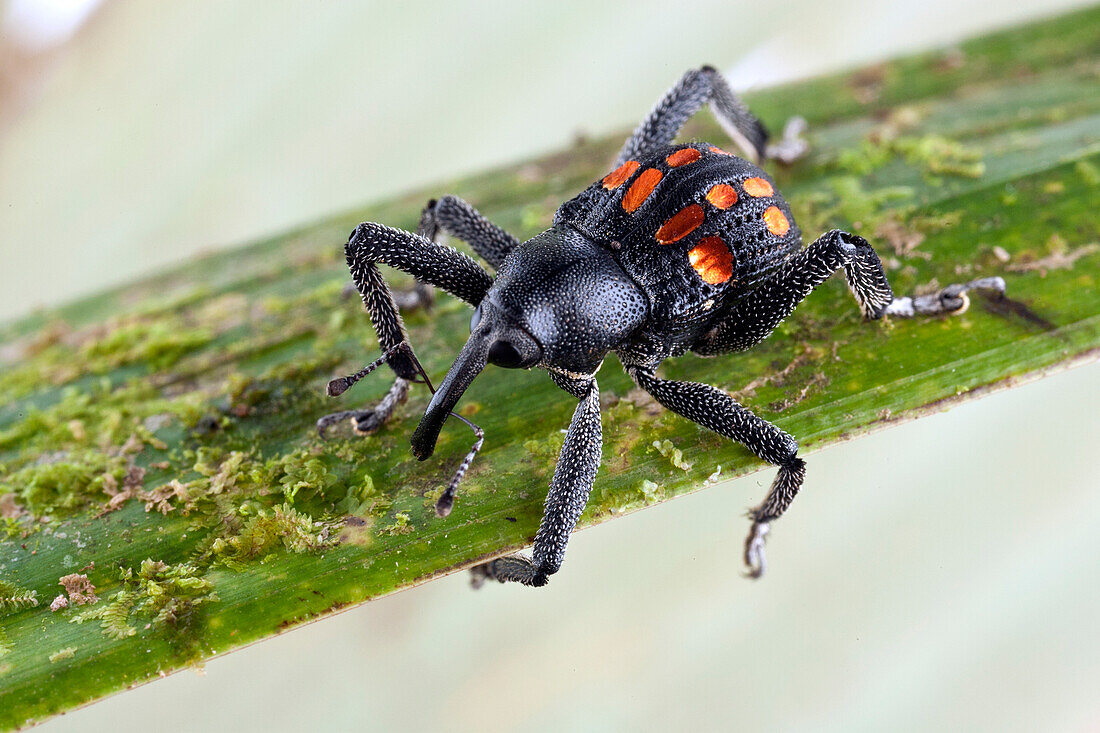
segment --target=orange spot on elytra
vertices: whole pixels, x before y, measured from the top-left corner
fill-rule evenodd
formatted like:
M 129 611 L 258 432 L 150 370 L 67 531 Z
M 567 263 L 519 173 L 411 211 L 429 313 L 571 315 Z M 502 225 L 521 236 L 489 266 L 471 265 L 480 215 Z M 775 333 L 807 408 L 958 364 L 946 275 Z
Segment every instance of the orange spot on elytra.
M 786 217 L 780 209 L 775 206 L 770 206 L 763 214 L 763 218 L 768 229 L 771 233 L 777 236 L 783 236 L 788 232 L 790 225 Z
M 629 213 L 636 211 L 641 206 L 664 176 L 658 169 L 650 168 L 642 172 L 635 180 L 624 196 L 622 202 L 623 209 Z
M 728 184 L 721 183 L 713 186 L 707 193 L 706 198 L 711 204 L 720 209 L 728 209 L 736 203 L 738 198 L 736 190 Z
M 703 208 L 698 204 L 691 204 L 678 212 L 663 224 L 656 233 L 656 239 L 662 244 L 667 244 L 675 242 L 688 235 L 703 223 L 705 216 Z
M 716 236 L 703 238 L 688 254 L 689 262 L 695 270 L 705 282 L 714 285 L 728 281 L 732 277 L 733 258 L 732 254 L 723 240 Z
M 733 154 L 726 151 L 718 147 L 714 146 L 710 146 L 709 149 L 711 152 L 723 155 L 732 156 Z
M 640 165 L 639 162 L 631 160 L 624 163 L 606 176 L 602 182 L 604 188 L 610 190 L 617 188 L 623 184 L 637 169 Z
M 667 156 L 666 163 L 672 168 L 683 166 L 691 163 L 697 160 L 701 157 L 701 153 L 696 148 L 683 148 Z
M 759 177 L 747 178 L 743 183 L 743 188 L 748 195 L 755 197 L 766 197 L 774 195 L 774 189 L 768 181 Z

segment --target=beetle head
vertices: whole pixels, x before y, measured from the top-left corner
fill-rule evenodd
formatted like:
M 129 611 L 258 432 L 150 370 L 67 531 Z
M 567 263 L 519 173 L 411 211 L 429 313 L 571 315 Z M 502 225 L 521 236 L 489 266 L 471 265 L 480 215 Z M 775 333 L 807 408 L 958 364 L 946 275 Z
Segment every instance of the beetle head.
M 555 227 L 517 246 L 502 263 L 495 281 L 473 314 L 470 337 L 432 399 L 412 438 L 413 453 L 422 460 L 431 455 L 444 421 L 475 377 L 490 363 L 507 368 L 547 367 L 582 374 L 594 373 L 608 352 L 624 341 L 645 320 L 649 301 L 605 249 L 570 228 Z
M 646 297 L 612 257 L 609 251 L 571 228 L 555 227 L 516 247 L 505 260 L 484 300 L 537 342 L 542 351 L 541 366 L 582 374 L 594 372 L 608 352 L 623 342 L 645 319 L 649 308 Z

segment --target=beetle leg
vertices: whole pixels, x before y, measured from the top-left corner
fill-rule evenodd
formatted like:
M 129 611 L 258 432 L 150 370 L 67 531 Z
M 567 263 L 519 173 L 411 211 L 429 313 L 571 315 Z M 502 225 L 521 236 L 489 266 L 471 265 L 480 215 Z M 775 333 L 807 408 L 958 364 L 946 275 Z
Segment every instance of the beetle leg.
M 439 199 L 430 199 L 422 211 L 417 230 L 417 235 L 437 243 L 440 232 L 466 241 L 478 255 L 496 269 L 511 250 L 519 244 L 517 239 L 487 219 L 470 204 L 457 196 L 447 195 Z M 434 300 L 431 289 L 424 283 L 418 281 L 412 290 L 392 292 L 393 298 L 400 311 L 407 312 L 421 307 L 429 308 Z M 357 292 L 355 283 L 349 283 L 342 291 L 341 296 L 346 298 Z
M 765 461 L 779 466 L 779 472 L 763 502 L 749 513 L 754 523 L 745 544 L 744 557 L 750 577 L 759 578 L 765 570 L 764 540 L 772 522 L 785 512 L 797 494 L 805 475 L 805 464 L 797 455 L 798 445 L 792 436 L 754 414 L 720 389 L 705 384 L 658 379 L 651 369 L 628 366 L 627 371 L 635 382 L 666 408 L 708 429 L 742 444 Z
M 392 292 L 395 303 L 400 311 L 406 313 L 421 308 L 430 309 L 434 302 L 434 297 L 431 288 L 423 283 L 417 281 L 410 290 L 401 290 Z M 340 294 L 341 300 L 346 300 L 358 293 L 354 282 L 350 282 L 345 285 Z
M 876 308 L 884 307 L 893 297 L 877 257 L 863 239 L 833 229 L 792 257 L 783 267 L 722 315 L 719 321 L 690 348 L 698 354 L 711 355 L 748 349 L 766 338 L 797 306 L 808 294 L 838 269 L 857 258 L 857 239 L 874 259 L 873 267 L 861 260 L 858 287 L 852 287 L 858 300 Z
M 801 301 L 836 270 L 843 268 L 847 283 L 865 318 L 872 320 L 887 315 L 906 317 L 918 315 L 961 314 L 969 304 L 967 290 L 989 290 L 1004 293 L 1004 280 L 998 277 L 987 278 L 963 284 L 950 285 L 933 295 L 895 298 L 877 254 L 864 238 L 834 229 L 823 235 L 798 253 L 764 283 L 728 310 L 691 348 L 700 355 L 712 355 L 748 349 L 766 338 L 782 320 L 789 316 Z
M 317 426 L 321 432 L 336 421 L 352 419 L 358 432 L 367 433 L 377 429 L 407 396 L 408 384 L 420 377 L 426 378 L 412 350 L 393 294 L 382 277 L 376 263 L 382 263 L 413 275 L 419 282 L 439 287 L 475 306 L 479 304 L 492 283 L 492 278 L 469 257 L 448 246 L 436 243 L 422 236 L 372 223 L 362 223 L 353 231 L 345 248 L 346 259 L 354 281 L 376 330 L 383 353 L 382 359 L 398 376 L 385 398 L 373 409 L 345 411 L 321 418 Z M 329 394 L 338 394 L 351 385 L 347 384 L 340 390 Z
M 447 195 L 437 200 L 429 200 L 422 213 L 418 230 L 421 236 L 435 241 L 439 231 L 466 241 L 474 250 L 480 256 L 495 269 L 499 269 L 501 263 L 510 251 L 519 244 L 517 239 L 487 219 L 468 203 L 457 196 Z
M 531 559 L 518 555 L 499 558 L 473 568 L 473 583 L 477 588 L 486 578 L 503 582 L 516 582 L 535 587 L 545 585 L 552 574 L 558 571 L 563 561 L 568 540 L 588 499 L 601 460 L 602 434 L 598 385 L 594 377 L 576 379 L 550 372 L 555 382 L 580 400 L 568 429 L 546 500 L 544 515 L 536 535 Z
M 784 132 L 784 138 L 778 146 L 767 146 L 768 133 L 762 124 L 733 92 L 720 72 L 709 66 L 688 70 L 654 107 L 621 149 L 615 165 L 620 165 L 629 160 L 637 160 L 659 147 L 671 144 L 686 122 L 708 102 L 715 117 L 726 133 L 730 136 L 752 161 L 758 162 L 765 158 L 773 157 L 784 162 L 791 162 L 806 153 L 806 147 L 800 136 L 805 126 L 805 121 L 789 123 Z
M 952 284 L 931 295 L 896 297 L 893 293 L 882 267 L 881 261 L 871 246 L 862 238 L 840 232 L 839 240 L 846 240 L 854 246 L 850 259 L 844 266 L 846 281 L 864 316 L 870 321 L 886 315 L 904 317 L 936 315 L 960 315 L 969 308 L 968 292 L 978 290 L 1003 295 L 1006 288 L 1005 281 L 999 276 L 983 278 L 960 284 Z
M 435 243 L 440 231 L 467 241 L 480 256 L 496 268 L 512 248 L 518 244 L 517 240 L 506 232 L 490 222 L 465 201 L 457 197 L 448 195 L 438 200 L 430 200 L 421 214 L 417 235 Z M 360 434 L 371 434 L 383 425 L 396 407 L 407 399 L 409 380 L 397 377 L 386 396 L 373 408 L 338 412 L 321 418 L 316 425 L 322 437 L 329 426 L 347 419 L 352 419 L 355 431 Z M 434 301 L 432 290 L 427 284 L 418 280 L 412 290 L 390 292 L 399 312 L 407 312 L 420 308 L 429 308 Z M 344 289 L 342 296 L 347 297 L 356 292 L 356 285 L 353 281 Z

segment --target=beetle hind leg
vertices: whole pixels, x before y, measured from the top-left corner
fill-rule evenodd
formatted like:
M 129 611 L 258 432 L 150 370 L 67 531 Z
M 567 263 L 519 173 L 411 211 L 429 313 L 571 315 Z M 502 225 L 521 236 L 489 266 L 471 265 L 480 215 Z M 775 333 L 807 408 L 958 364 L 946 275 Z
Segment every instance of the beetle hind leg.
M 687 121 L 705 105 L 709 105 L 718 123 L 749 159 L 757 163 L 767 158 L 790 163 L 805 155 L 808 147 L 802 137 L 807 122 L 801 118 L 792 118 L 784 128 L 782 140 L 768 145 L 768 132 L 762 123 L 734 93 L 721 73 L 712 67 L 705 66 L 687 71 L 658 102 L 625 143 L 618 156 L 616 166 L 630 160 L 636 160 L 657 148 L 671 144 Z
M 978 279 L 965 283 L 952 284 L 930 295 L 896 297 L 886 277 L 880 259 L 867 241 L 860 237 L 833 230 L 827 236 L 831 235 L 852 249 L 846 250 L 847 260 L 843 266 L 846 281 L 865 318 L 872 321 L 885 315 L 899 317 L 942 315 L 960 315 L 969 308 L 968 291 L 984 291 L 1003 296 L 1006 288 L 1004 279 L 998 276 Z
M 797 455 L 798 445 L 794 438 L 777 427 L 757 416 L 734 400 L 731 396 L 710 385 L 660 379 L 649 369 L 628 365 L 627 371 L 635 382 L 666 408 L 702 426 L 743 445 L 764 460 L 780 467 L 765 500 L 748 514 L 753 521 L 752 528 L 745 544 L 744 557 L 749 577 L 759 578 L 765 570 L 764 541 L 772 523 L 786 511 L 797 494 L 805 476 L 805 464 Z
M 883 314 L 898 317 L 909 317 L 948 314 L 957 315 L 964 313 L 969 307 L 969 291 L 983 291 L 992 294 L 996 297 L 1003 297 L 1006 290 L 1005 280 L 998 276 L 973 280 L 966 283 L 952 284 L 930 295 L 895 298 L 883 309 Z
M 895 297 L 878 256 L 866 239 L 838 230 L 831 230 L 797 253 L 767 280 L 723 314 L 709 331 L 690 347 L 695 353 L 706 356 L 745 350 L 762 341 L 788 316 L 807 295 L 839 269 L 843 269 L 848 286 L 866 320 L 878 319 L 885 315 L 900 317 L 961 314 L 968 306 L 968 291 L 981 290 L 1003 295 L 1006 283 L 999 277 L 984 278 L 961 284 L 950 285 L 931 295 Z

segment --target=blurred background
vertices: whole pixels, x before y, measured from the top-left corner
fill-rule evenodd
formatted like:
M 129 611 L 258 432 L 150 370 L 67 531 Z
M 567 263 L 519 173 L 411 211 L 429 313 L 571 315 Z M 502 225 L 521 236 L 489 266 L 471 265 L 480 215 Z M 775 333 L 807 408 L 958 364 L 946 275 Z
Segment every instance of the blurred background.
M 744 508 L 764 494 L 770 472 L 737 480 L 578 534 L 565 570 L 545 592 L 500 586 L 470 593 L 461 574 L 389 597 L 250 648 L 52 721 L 45 730 L 396 730 L 632 730 L 677 728 L 819 730 L 1100 730 L 1100 502 L 1095 415 L 1100 413 L 1100 367 L 1094 364 L 812 455 L 809 489 L 775 532 L 769 578 L 754 584 L 739 578 Z M 135 0 L 7 0 L 0 9 L 0 322 L 156 270 L 213 248 L 231 246 L 370 201 L 447 179 L 566 147 L 576 136 L 630 129 L 686 68 L 712 62 L 742 91 L 946 44 L 975 34 L 1081 5 L 1068 0 L 929 0 L 923 3 L 842 2 L 554 3 L 531 9 L 517 3 L 139 2 Z

